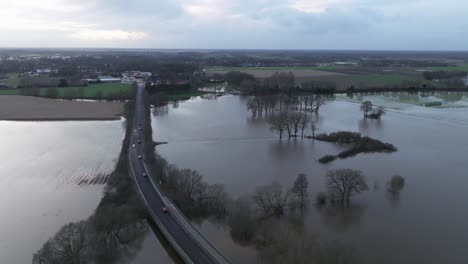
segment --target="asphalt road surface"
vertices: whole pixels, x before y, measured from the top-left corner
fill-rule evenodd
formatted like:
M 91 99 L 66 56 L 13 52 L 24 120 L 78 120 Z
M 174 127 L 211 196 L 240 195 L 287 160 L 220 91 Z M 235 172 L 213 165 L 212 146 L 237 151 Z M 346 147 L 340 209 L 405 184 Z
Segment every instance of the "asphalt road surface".
M 143 176 L 144 173 L 149 174 L 144 163 L 143 149 L 144 139 L 143 135 L 144 115 L 145 108 L 143 102 L 143 85 L 138 84 L 138 92 L 136 100 L 136 108 L 129 154 L 130 158 L 130 165 L 131 171 L 142 196 L 153 219 L 160 228 L 166 230 L 161 230 L 166 237 L 185 262 L 191 263 L 202 264 L 219 263 L 213 255 L 207 250 L 202 247 L 196 240 L 170 212 L 163 212 L 163 208 L 167 206 L 165 201 L 158 188 L 154 185 L 149 176 L 147 177 Z M 139 139 L 141 143 L 138 143 Z

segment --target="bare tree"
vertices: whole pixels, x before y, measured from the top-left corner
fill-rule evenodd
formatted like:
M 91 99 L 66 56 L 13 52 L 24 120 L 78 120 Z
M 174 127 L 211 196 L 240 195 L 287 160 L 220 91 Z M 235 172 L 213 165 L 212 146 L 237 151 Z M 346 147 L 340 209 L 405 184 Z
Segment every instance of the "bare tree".
M 336 170 L 329 170 L 326 176 L 327 180 L 326 184 L 329 191 L 333 198 L 341 202 L 342 205 L 349 204 L 350 199 L 352 195 L 356 194 L 369 189 L 365 177 L 361 171 L 354 170 L 350 169 L 340 169 Z
M 384 115 L 386 112 L 385 108 L 383 106 L 379 106 L 376 110 L 375 113 L 378 117 L 379 120 L 383 114 Z
M 252 116 L 257 116 L 257 107 L 255 103 L 252 98 L 248 100 L 246 104 L 247 104 L 247 109 L 252 112 Z
M 292 194 L 296 199 L 298 203 L 302 215 L 304 208 L 305 208 L 308 197 L 308 187 L 309 181 L 308 183 L 307 175 L 303 173 L 302 173 L 300 174 L 299 174 L 293 185 L 291 191 Z
M 316 113 L 318 113 L 321 107 L 321 106 L 325 105 L 326 101 L 324 97 L 321 95 L 315 95 L 314 106 L 313 111 Z
M 275 215 L 280 216 L 284 214 L 284 209 L 288 202 L 290 194 L 289 192 L 283 193 L 281 184 L 275 181 L 272 184 L 263 186 L 257 187 L 255 194 L 253 198 L 254 201 L 261 211 L 264 216 L 268 216 Z
M 33 255 L 33 263 L 43 263 L 47 264 L 64 263 L 79 264 L 87 262 L 88 255 L 86 251 L 89 245 L 89 240 L 87 236 L 87 232 L 89 225 L 87 221 L 82 221 L 80 222 L 67 224 L 60 229 L 53 238 L 52 238 L 37 252 Z
M 312 137 L 313 138 L 315 138 L 316 131 L 318 130 L 318 126 L 316 121 L 311 121 L 310 124 L 311 122 Z
M 303 118 L 302 114 L 300 113 L 291 113 L 289 116 L 289 121 L 291 128 L 291 132 L 292 130 L 293 134 L 289 136 L 291 137 L 292 136 L 297 137 L 297 135 L 301 121 Z
M 311 121 L 310 116 L 304 113 L 302 114 L 301 115 L 301 119 L 299 125 L 299 126 L 301 130 L 301 136 L 303 139 L 304 135 L 304 132 L 307 127 L 307 126 Z
M 373 106 L 372 102 L 369 101 L 365 101 L 361 104 L 360 108 L 362 112 L 363 110 L 364 118 L 367 118 L 368 115 L 371 110 L 372 112 Z
M 270 129 L 273 131 L 277 131 L 279 133 L 280 139 L 282 139 L 282 135 L 284 131 L 284 130 L 288 129 L 288 122 L 286 114 L 280 114 L 280 115 L 272 117 L 269 121 L 270 125 Z

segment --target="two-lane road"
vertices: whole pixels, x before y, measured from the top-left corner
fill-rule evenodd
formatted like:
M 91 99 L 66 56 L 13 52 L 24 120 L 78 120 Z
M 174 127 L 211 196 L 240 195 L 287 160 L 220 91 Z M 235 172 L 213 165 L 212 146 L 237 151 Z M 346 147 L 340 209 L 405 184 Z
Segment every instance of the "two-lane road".
M 143 150 L 144 139 L 143 130 L 145 120 L 144 115 L 145 107 L 143 101 L 143 86 L 139 84 L 136 102 L 135 117 L 133 127 L 129 154 L 129 158 L 131 173 L 135 180 L 137 186 L 145 202 L 151 216 L 171 244 L 185 262 L 190 263 L 202 264 L 219 263 L 213 255 L 208 250 L 204 249 L 201 245 L 190 232 L 186 230 L 182 224 L 169 212 L 165 213 L 162 209 L 167 206 L 165 201 L 158 188 L 152 181 L 144 163 Z M 147 177 L 142 174 L 146 173 Z

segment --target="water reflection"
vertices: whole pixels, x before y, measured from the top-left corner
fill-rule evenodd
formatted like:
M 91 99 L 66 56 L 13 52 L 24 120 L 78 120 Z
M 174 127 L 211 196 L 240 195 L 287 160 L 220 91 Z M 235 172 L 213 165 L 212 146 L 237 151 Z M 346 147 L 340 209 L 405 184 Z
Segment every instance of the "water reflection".
M 163 116 L 168 114 L 169 110 L 169 106 L 168 105 L 164 105 L 166 106 L 155 107 L 151 109 L 153 116 L 157 117 L 158 116 Z
M 361 223 L 364 215 L 367 209 L 365 205 L 356 204 L 352 204 L 349 206 L 333 206 L 317 207 L 317 211 L 321 214 L 323 219 L 323 223 L 335 230 L 342 232 L 346 231 L 353 227 L 358 227 Z
M 398 208 L 400 206 L 401 202 L 401 200 L 400 193 L 390 192 L 386 192 L 385 195 L 386 198 L 389 203 L 390 207 L 393 208 Z
M 383 123 L 385 122 L 381 119 L 373 119 L 363 118 L 359 120 L 358 119 L 358 123 L 359 131 L 360 131 L 367 134 L 373 130 L 377 131 L 383 128 Z
M 271 140 L 269 144 L 269 152 L 271 156 L 278 160 L 282 160 L 293 157 L 298 157 L 303 156 L 305 151 L 305 147 L 303 141 L 308 139 L 296 138 L 292 138 L 287 140 Z
M 468 142 L 459 140 L 467 133 L 468 121 L 465 108 L 429 108 L 416 103 L 433 96 L 440 98 L 447 97 L 445 106 L 455 105 L 459 107 L 468 103 L 466 93 L 454 95 L 439 93 L 416 94 L 400 93 L 387 93 L 383 95 L 360 95 L 364 99 L 370 99 L 376 104 L 400 109 L 390 109 L 380 124 L 374 120 L 364 123 L 358 104 L 340 101 L 332 101 L 323 106 L 317 118 L 321 132 L 335 132 L 340 130 L 365 131 L 368 136 L 397 145 L 400 150 L 391 155 L 367 154 L 325 165 L 315 162 L 320 156 L 342 150 L 339 146 L 311 140 L 279 140 L 264 120 L 252 119 L 252 114 L 247 108 L 246 104 L 250 97 L 224 96 L 216 102 L 197 100 L 184 103 L 164 117 L 153 119 L 155 130 L 154 136 L 157 141 L 171 141 L 169 145 L 158 147 L 158 153 L 177 166 L 199 170 L 208 183 L 225 183 L 226 192 L 232 197 L 247 195 L 245 204 L 234 214 L 230 208 L 227 223 L 229 232 L 212 229 L 205 235 L 223 241 L 230 241 L 225 251 L 228 256 L 243 263 L 286 261 L 286 255 L 295 254 L 288 240 L 267 245 L 276 239 L 266 235 L 262 226 L 266 220 L 258 217 L 252 205 L 251 197 L 257 187 L 278 181 L 285 191 L 291 186 L 295 175 L 303 172 L 309 174 L 311 198 L 324 190 L 324 177 L 329 169 L 350 168 L 363 171 L 368 177 L 369 183 L 377 183 L 381 187 L 360 196 L 349 208 L 324 207 L 320 209 L 307 211 L 303 225 L 289 223 L 290 213 L 278 220 L 287 222 L 270 228 L 270 233 L 280 232 L 287 238 L 302 232 L 313 238 L 314 234 L 320 235 L 319 245 L 328 244 L 332 251 L 349 252 L 344 255 L 355 255 L 357 248 L 365 258 L 364 263 L 440 263 L 444 258 L 455 263 L 463 263 L 468 257 L 462 246 L 468 243 L 467 238 L 460 230 L 464 230 L 465 205 L 460 202 L 464 196 L 467 182 L 464 151 L 468 148 Z M 404 175 L 412 182 L 424 183 L 417 186 L 405 185 L 403 194 L 388 193 L 387 176 L 395 173 Z M 258 254 L 255 258 L 235 247 L 234 242 L 257 249 Z M 326 241 L 336 239 L 353 244 L 356 248 L 347 251 L 342 247 Z M 443 240 L 444 250 L 424 250 L 439 248 Z M 437 234 L 438 240 L 429 239 L 433 233 Z M 440 177 L 450 169 L 449 177 Z M 444 135 L 444 140 L 440 140 L 440 135 Z M 235 254 L 230 248 L 236 248 Z
M 219 96 L 217 94 L 211 93 L 206 93 L 208 94 L 203 94 L 201 97 L 202 99 L 207 100 L 214 100 L 218 99 Z

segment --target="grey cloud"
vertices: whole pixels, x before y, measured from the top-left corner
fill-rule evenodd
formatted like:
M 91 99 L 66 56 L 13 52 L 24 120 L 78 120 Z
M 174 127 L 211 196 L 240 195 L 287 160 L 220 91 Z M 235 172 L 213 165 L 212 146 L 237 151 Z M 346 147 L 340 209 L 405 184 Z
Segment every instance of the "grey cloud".
M 280 25 L 297 31 L 317 34 L 334 33 L 352 33 L 364 31 L 376 25 L 385 21 L 385 17 L 383 13 L 376 9 L 364 8 L 347 9 L 335 8 L 329 8 L 321 13 L 305 13 L 293 9 L 287 8 L 285 9 L 278 9 L 270 15 L 270 19 L 274 22 Z
M 99 0 L 93 1 L 98 7 L 102 11 L 108 13 L 116 13 L 128 16 L 154 16 L 166 18 L 172 17 L 176 17 L 182 14 L 183 11 L 180 5 L 177 1 L 171 0 L 141 0 L 137 1 L 121 0 Z

